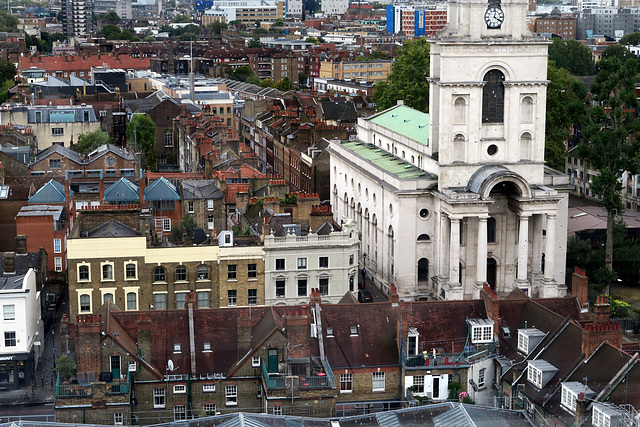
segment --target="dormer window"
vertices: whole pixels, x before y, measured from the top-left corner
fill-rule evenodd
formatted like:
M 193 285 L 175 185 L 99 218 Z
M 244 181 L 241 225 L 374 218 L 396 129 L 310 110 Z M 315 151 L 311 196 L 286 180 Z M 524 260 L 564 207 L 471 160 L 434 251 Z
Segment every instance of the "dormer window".
M 332 337 L 334 336 L 334 332 L 332 327 L 327 327 L 326 330 L 327 333 L 327 337 Z
M 181 344 L 177 343 L 175 343 L 174 346 L 174 353 L 180 353 L 181 351 Z
M 610 403 L 595 402 L 593 403 L 592 420 L 592 425 L 595 427 L 608 427 L 616 425 L 623 425 L 624 419 L 627 412 L 623 409 Z
M 531 328 L 529 329 L 518 329 L 518 344 L 517 349 L 521 352 L 528 355 L 532 351 L 535 349 L 535 348 L 546 335 L 545 333 L 541 331 L 536 328 Z
M 530 383 L 536 388 L 541 389 L 546 386 L 549 381 L 558 371 L 556 367 L 550 363 L 543 360 L 532 360 L 528 362 L 528 373 L 527 378 Z
M 575 382 L 566 382 L 562 383 L 562 388 L 561 403 L 562 407 L 572 413 L 575 413 L 576 409 L 577 399 L 580 393 L 584 393 L 585 399 L 592 398 L 596 393 L 590 389 L 585 385 L 579 382 L 573 381 Z
M 357 336 L 358 334 L 358 330 L 357 326 L 351 326 L 350 329 L 350 335 L 353 336 Z
M 469 319 L 468 321 L 471 328 L 472 343 L 475 344 L 489 343 L 493 342 L 493 328 L 494 324 L 491 320 L 487 319 Z

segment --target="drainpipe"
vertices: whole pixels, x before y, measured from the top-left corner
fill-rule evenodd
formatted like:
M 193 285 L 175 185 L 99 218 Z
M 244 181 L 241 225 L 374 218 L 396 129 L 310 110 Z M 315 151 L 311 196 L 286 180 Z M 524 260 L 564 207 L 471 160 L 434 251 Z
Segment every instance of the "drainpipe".
M 187 406 L 190 414 L 193 419 L 192 391 L 192 377 L 196 375 L 195 337 L 194 330 L 194 312 L 193 308 L 195 301 L 193 298 L 193 294 L 194 293 L 190 292 L 190 297 L 188 302 L 189 312 L 189 319 L 190 351 L 191 371 L 188 376 L 187 393 Z
M 132 424 L 136 424 L 134 412 L 134 405 L 135 391 L 134 382 L 136 375 L 140 372 L 142 363 L 141 351 L 138 347 L 138 357 L 137 370 L 131 375 L 130 382 L 130 414 L 131 414 L 130 418 Z

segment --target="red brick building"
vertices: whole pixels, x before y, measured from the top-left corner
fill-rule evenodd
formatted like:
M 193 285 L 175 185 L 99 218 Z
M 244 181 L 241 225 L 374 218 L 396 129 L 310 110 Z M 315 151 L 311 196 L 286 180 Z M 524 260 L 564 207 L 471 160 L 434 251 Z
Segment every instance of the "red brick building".
M 66 252 L 66 234 L 68 227 L 68 223 L 64 206 L 44 205 L 30 205 L 22 208 L 16 217 L 16 221 L 17 233 L 27 235 L 27 252 L 38 252 L 40 248 L 44 248 L 48 255 L 48 268 L 50 272 L 62 273 L 67 269 Z

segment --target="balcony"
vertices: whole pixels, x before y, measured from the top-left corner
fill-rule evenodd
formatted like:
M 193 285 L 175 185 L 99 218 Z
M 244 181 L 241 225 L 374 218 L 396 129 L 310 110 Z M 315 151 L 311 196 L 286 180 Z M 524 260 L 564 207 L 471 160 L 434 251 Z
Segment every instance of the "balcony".
M 97 394 L 116 395 L 128 395 L 130 388 L 129 374 L 126 378 L 121 380 L 114 380 L 108 383 L 104 382 L 91 382 L 75 379 L 63 382 L 59 375 L 57 379 L 54 390 L 54 395 L 56 399 L 61 398 L 71 398 L 78 397 L 80 398 L 91 397 Z
M 333 373 L 327 359 L 312 358 L 311 369 L 312 373 L 309 375 L 299 376 L 295 375 L 287 376 L 283 374 L 267 372 L 266 363 L 262 359 L 261 366 L 262 377 L 264 385 L 268 392 L 274 392 L 273 394 L 277 395 L 279 390 L 294 390 L 297 396 L 301 390 L 312 390 L 323 389 L 328 390 L 335 389 L 335 382 Z
M 442 348 L 435 348 L 434 351 L 425 351 L 421 354 L 415 355 L 407 355 L 403 350 L 402 358 L 404 367 L 408 369 L 432 368 L 435 369 L 452 366 L 469 365 L 490 356 L 494 354 L 496 347 L 496 343 L 483 344 L 466 346 L 464 351 L 460 353 L 446 353 Z

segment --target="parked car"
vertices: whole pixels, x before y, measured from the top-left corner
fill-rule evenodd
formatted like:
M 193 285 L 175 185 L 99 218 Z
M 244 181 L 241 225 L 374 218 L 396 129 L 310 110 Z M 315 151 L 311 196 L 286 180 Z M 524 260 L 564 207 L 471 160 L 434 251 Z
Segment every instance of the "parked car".
M 365 289 L 361 289 L 358 293 L 358 301 L 361 303 L 372 303 L 373 299 L 372 295 L 369 291 Z

